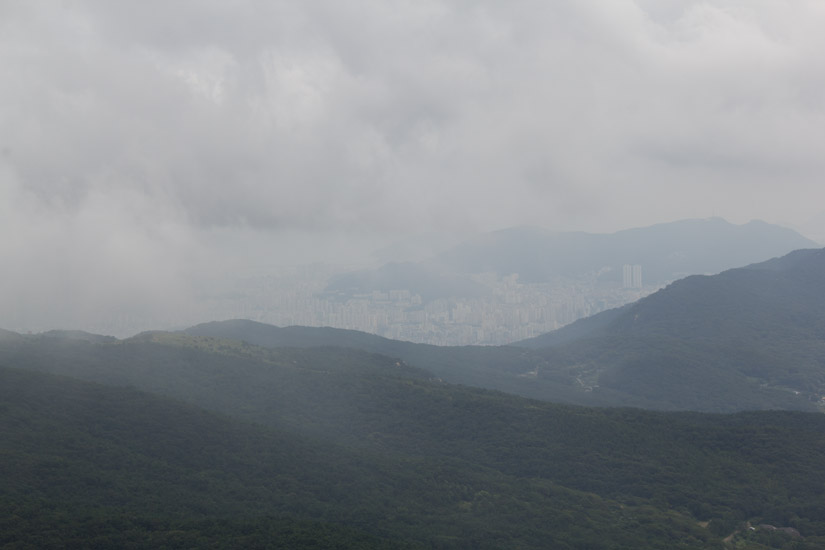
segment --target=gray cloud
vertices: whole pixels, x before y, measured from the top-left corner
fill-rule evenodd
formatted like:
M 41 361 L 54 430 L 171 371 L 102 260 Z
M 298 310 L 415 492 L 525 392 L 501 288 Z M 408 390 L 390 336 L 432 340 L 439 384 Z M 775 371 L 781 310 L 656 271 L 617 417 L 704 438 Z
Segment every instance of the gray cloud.
M 185 301 L 193 274 L 224 259 L 215 234 L 247 235 L 280 243 L 275 255 L 290 255 L 287 236 L 390 237 L 425 231 L 465 232 L 528 223 L 560 228 L 608 231 L 678 218 L 721 215 L 740 223 L 752 218 L 801 223 L 821 211 L 824 140 L 825 11 L 815 2 L 638 0 L 558 2 L 329 1 L 115 2 L 88 0 L 57 2 L 20 0 L 0 5 L 0 179 L 4 256 L 11 268 L 2 302 L 40 320 L 55 302 L 77 312 L 97 294 L 128 304 Z

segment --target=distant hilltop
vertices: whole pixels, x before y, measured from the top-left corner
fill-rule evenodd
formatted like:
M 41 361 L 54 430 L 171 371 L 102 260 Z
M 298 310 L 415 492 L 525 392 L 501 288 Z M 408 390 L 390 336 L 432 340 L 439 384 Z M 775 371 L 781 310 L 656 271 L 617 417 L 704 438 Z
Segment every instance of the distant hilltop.
M 485 291 L 471 275 L 493 273 L 502 276 L 517 274 L 519 282 L 525 284 L 549 283 L 560 278 L 573 279 L 592 278 L 629 287 L 649 286 L 656 287 L 691 274 L 710 274 L 783 255 L 795 249 L 814 248 L 819 245 L 790 229 L 760 221 L 753 221 L 740 225 L 731 224 L 720 217 L 703 219 L 690 219 L 603 234 L 580 232 L 555 232 L 536 227 L 517 227 L 483 234 L 438 254 L 426 261 L 390 263 L 376 269 L 343 274 L 330 280 L 327 291 L 351 295 L 403 289 L 422 296 L 425 301 L 441 298 L 481 296 Z M 625 266 L 630 266 L 629 282 Z M 638 283 L 633 279 L 635 269 Z

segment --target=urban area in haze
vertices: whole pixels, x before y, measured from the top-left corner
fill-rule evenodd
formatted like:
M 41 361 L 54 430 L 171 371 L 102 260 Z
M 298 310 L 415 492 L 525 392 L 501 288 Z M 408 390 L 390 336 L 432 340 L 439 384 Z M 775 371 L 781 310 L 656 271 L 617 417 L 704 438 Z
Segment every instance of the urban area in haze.
M 489 289 L 489 295 L 475 298 L 447 297 L 437 299 L 425 304 L 421 295 L 408 289 L 374 290 L 368 293 L 340 297 L 326 291 L 328 279 L 337 274 L 326 272 L 322 265 L 280 269 L 265 275 L 250 275 L 237 281 L 232 293 L 224 300 L 214 299 L 213 319 L 243 318 L 281 326 L 324 326 L 363 331 L 394 339 L 439 345 L 481 345 L 504 344 L 533 337 L 556 329 L 580 318 L 631 302 L 653 291 L 655 287 L 642 287 L 641 266 L 623 265 L 625 273 L 621 282 L 599 282 L 595 276 L 578 280 L 561 280 L 555 283 L 526 284 L 519 282 L 518 274 L 499 276 L 495 273 L 480 274 L 474 280 Z
M 122 2 L 106 0 L 0 0 L 0 550 L 99 548 L 361 550 L 822 550 L 825 546 L 825 106 L 825 2 L 766 0 L 384 0 L 201 0 Z

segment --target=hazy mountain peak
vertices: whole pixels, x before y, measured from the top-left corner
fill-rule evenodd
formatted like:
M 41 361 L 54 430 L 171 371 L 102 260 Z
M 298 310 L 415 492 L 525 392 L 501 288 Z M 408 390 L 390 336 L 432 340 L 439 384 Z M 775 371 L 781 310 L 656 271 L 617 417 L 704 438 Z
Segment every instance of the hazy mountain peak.
M 624 230 L 608 234 L 596 234 L 580 232 L 555 232 L 532 226 L 515 227 L 481 235 L 447 251 L 438 256 L 438 264 L 448 266 L 457 272 L 468 273 L 491 271 L 501 274 L 518 273 L 523 282 L 546 282 L 556 276 L 580 277 L 610 268 L 618 277 L 624 264 L 642 265 L 647 284 L 662 284 L 691 273 L 713 273 L 783 254 L 795 249 L 816 246 L 814 242 L 790 229 L 755 220 L 739 226 L 720 218 L 715 218 L 689 219 Z

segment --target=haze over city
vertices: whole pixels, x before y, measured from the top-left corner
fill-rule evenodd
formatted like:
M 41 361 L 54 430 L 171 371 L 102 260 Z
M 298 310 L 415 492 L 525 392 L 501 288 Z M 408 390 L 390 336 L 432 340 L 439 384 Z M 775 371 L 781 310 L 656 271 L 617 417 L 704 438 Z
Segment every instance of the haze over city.
M 761 0 L 0 0 L 0 550 L 229 548 L 403 550 L 824 550 L 825 531 L 825 0 Z
M 823 83 L 825 79 L 825 7 L 816 2 L 741 1 L 489 2 L 196 2 L 10 1 L 0 4 L 0 218 L 4 281 L 0 295 L 0 326 L 15 330 L 97 327 L 120 314 L 167 326 L 195 309 L 200 292 L 253 269 L 318 262 L 362 266 L 377 262 L 373 252 L 394 243 L 456 243 L 472 234 L 516 226 L 605 233 L 680 219 L 718 216 L 740 225 L 754 218 L 790 227 L 821 243 L 825 236 Z

